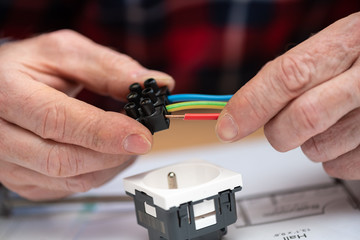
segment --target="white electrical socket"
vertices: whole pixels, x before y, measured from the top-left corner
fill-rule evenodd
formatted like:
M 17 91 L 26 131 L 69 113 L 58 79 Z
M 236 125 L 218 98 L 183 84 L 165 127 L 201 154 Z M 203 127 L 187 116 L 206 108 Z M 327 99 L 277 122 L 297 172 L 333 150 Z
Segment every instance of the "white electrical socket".
M 176 207 L 183 203 L 192 201 L 195 202 L 217 194 L 222 191 L 229 189 L 233 189 L 237 187 L 242 187 L 242 178 L 240 174 L 207 162 L 199 160 L 192 160 L 164 167 L 146 172 L 133 176 L 124 179 L 124 187 L 126 191 L 134 195 L 135 195 L 135 190 L 146 193 L 149 196 L 153 198 L 154 204 L 165 210 L 169 210 L 172 207 Z M 168 173 L 175 173 L 176 176 L 177 188 L 169 188 Z
M 150 240 L 166 239 L 170 240 L 197 239 L 219 239 L 226 234 L 226 227 L 236 221 L 236 203 L 234 193 L 242 189 L 242 178 L 240 174 L 201 160 L 193 160 L 159 168 L 133 176 L 124 179 L 124 187 L 127 193 L 134 198 L 135 205 L 138 223 L 148 229 Z

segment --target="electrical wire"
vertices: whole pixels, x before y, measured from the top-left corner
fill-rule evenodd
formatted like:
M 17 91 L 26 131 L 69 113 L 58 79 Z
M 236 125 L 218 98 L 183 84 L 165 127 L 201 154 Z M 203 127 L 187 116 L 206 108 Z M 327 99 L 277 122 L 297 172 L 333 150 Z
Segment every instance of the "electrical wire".
M 168 96 L 168 99 L 171 104 L 167 105 L 166 107 L 169 113 L 183 110 L 202 109 L 223 109 L 227 102 L 233 95 L 218 95 L 196 94 L 177 94 Z M 166 117 L 171 119 L 196 120 L 217 120 L 220 114 L 221 113 L 186 113 L 183 115 L 166 115 Z
M 192 120 L 217 120 L 220 114 L 221 113 L 187 113 L 183 115 L 166 115 L 164 116 L 171 119 L 175 119 Z
M 168 111 L 169 112 L 173 112 L 182 110 L 201 109 L 223 109 L 225 106 L 227 102 L 211 101 L 190 101 L 186 102 L 183 102 L 171 104 L 167 105 L 166 108 Z
M 234 95 L 216 95 L 198 94 L 175 94 L 173 95 L 169 95 L 168 97 L 168 101 L 169 99 L 170 103 L 180 102 L 191 101 L 222 101 L 226 102 Z

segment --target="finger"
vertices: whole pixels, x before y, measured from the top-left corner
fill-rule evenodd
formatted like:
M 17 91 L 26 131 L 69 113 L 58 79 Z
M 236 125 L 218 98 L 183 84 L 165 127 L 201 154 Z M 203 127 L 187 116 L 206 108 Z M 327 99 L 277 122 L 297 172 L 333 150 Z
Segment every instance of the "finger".
M 22 185 L 18 185 L 6 180 L 5 179 L 2 183 L 6 188 L 16 193 L 22 197 L 33 201 L 38 201 L 53 200 L 63 198 L 72 194 L 72 192 L 62 191 L 57 190 L 57 191 L 41 188 L 35 185 L 27 185 L 29 184 Z
M 75 193 L 82 192 L 86 192 L 93 188 L 99 187 L 109 181 L 119 173 L 132 164 L 133 160 L 129 160 L 120 166 L 113 168 L 68 178 L 52 178 L 14 164 L 8 163 L 0 160 L 1 171 L 0 169 L 2 183 L 10 189 L 16 192 L 22 196 L 34 200 L 43 200 L 59 198 Z
M 235 141 L 248 135 L 262 126 L 273 117 L 291 101 L 308 90 L 349 69 L 359 56 L 360 47 L 359 14 L 354 14 L 335 23 L 266 65 L 258 74 L 235 94 L 222 112 L 216 126 L 216 131 L 219 138 L 223 141 Z
M 6 120 L 35 133 L 43 138 L 50 139 L 55 141 L 77 145 L 97 151 L 105 153 L 116 154 L 126 154 L 133 153 L 142 154 L 147 152 L 151 149 L 152 136 L 148 129 L 136 121 L 122 114 L 107 112 L 68 96 L 44 84 L 32 80 L 26 75 L 16 71 L 9 70 L 5 77 L 9 77 L 9 81 L 5 80 L 0 92 L 0 101 L 2 106 L 0 109 L 0 116 Z M 21 79 L 24 81 L 13 81 L 10 79 Z
M 30 70 L 27 70 L 28 74 L 30 75 L 33 80 L 41 82 L 51 87 L 68 95 L 68 96 L 75 97 L 79 94 L 82 89 L 83 91 L 83 85 L 82 85 L 71 80 L 67 80 L 59 77 L 37 72 L 30 72 Z
M 360 147 L 357 147 L 357 148 L 343 155 L 342 155 L 334 160 L 323 163 L 324 170 L 328 173 L 327 174 L 333 177 L 348 180 L 360 180 Z
M 327 130 L 345 115 L 354 109 L 360 106 L 359 90 L 358 86 L 360 82 L 356 79 L 360 72 L 357 68 L 356 63 L 352 68 L 336 77 L 313 88 L 308 91 L 294 100 L 285 108 L 265 125 L 264 131 L 267 138 L 274 148 L 280 151 L 286 151 L 301 145 L 307 140 L 314 136 Z
M 335 159 L 344 154 L 355 149 L 356 147 L 360 145 L 360 108 L 358 108 L 351 112 L 344 117 L 338 122 L 332 126 L 324 132 L 317 135 L 313 137 L 308 140 L 301 146 L 302 150 L 308 158 L 316 162 L 324 162 L 329 161 Z
M 82 84 L 87 88 L 100 94 L 107 95 L 123 100 L 128 93 L 128 87 L 135 82 L 143 83 L 147 78 L 155 78 L 160 85 L 168 85 L 171 90 L 174 86 L 174 80 L 168 75 L 164 73 L 147 69 L 143 67 L 137 62 L 126 55 L 117 52 L 109 48 L 97 44 L 77 33 L 69 30 L 62 30 L 47 34 L 44 34 L 29 40 L 28 52 L 34 52 L 39 54 L 40 59 L 36 63 L 39 70 L 43 69 L 47 71 L 51 70 L 53 75 L 60 75 L 68 79 L 73 79 Z
M 32 80 L 41 82 L 45 84 L 70 96 L 74 97 L 83 89 L 83 85 L 82 85 L 71 80 L 67 80 L 58 76 L 52 75 L 47 74 L 49 73 L 44 73 L 37 71 L 39 70 L 35 71 L 32 69 L 27 69 L 23 68 L 25 69 L 18 69 L 18 71 L 22 71 L 23 74 L 27 74 Z
M 87 148 L 69 144 L 64 144 L 52 141 L 53 140 L 45 140 L 36 135 L 17 126 L 0 120 L 0 128 L 2 133 L 2 137 L 0 141 L 0 158 L 8 162 L 16 164 L 51 177 L 65 177 L 74 176 L 82 174 L 111 168 L 122 165 L 130 159 L 129 155 L 110 154 L 100 153 Z

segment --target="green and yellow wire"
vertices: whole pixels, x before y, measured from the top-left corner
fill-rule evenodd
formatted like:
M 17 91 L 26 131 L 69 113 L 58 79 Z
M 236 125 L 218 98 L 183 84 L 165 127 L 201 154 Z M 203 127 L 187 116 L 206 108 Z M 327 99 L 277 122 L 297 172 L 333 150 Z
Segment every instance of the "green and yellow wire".
M 203 109 L 223 109 L 225 106 L 227 102 L 217 101 L 187 101 L 185 102 L 181 102 L 170 104 L 166 106 L 168 112 L 172 113 L 178 111 L 184 110 Z M 167 115 L 168 118 L 179 118 L 185 120 L 217 120 L 219 113 L 187 113 L 183 115 Z
M 182 102 L 170 104 L 166 106 L 168 112 L 174 112 L 182 110 L 202 109 L 223 109 L 227 102 L 211 101 L 189 101 L 187 102 Z

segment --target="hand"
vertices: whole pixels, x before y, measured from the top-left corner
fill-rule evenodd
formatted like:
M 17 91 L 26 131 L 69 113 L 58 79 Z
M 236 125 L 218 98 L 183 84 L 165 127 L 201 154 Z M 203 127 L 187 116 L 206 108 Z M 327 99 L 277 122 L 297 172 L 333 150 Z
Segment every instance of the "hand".
M 100 94 L 109 95 L 120 100 L 125 98 L 130 84 L 134 82 L 142 82 L 150 77 L 156 78 L 159 85 L 168 85 L 170 89 L 175 85 L 172 78 L 163 73 L 147 70 L 129 57 L 99 45 L 80 35 L 69 30 L 63 30 L 20 41 L 7 43 L 0 46 L 0 182 L 8 188 L 29 199 L 35 200 L 52 199 L 63 197 L 75 192 L 82 192 L 101 185 L 113 177 L 134 160 L 136 154 L 142 154 L 151 150 L 152 136 L 148 129 L 136 121 L 122 114 L 111 112 L 107 112 L 73 98 L 83 86 Z
M 347 179 L 360 179 L 360 56 L 360 13 L 356 13 L 338 21 L 264 66 L 255 77 L 235 94 L 221 114 L 216 129 L 219 138 L 225 141 L 236 141 L 248 135 L 264 125 L 264 131 L 268 140 L 274 148 L 280 151 L 287 151 L 300 146 L 305 154 L 312 160 L 316 162 L 322 162 L 325 170 L 330 176 Z

